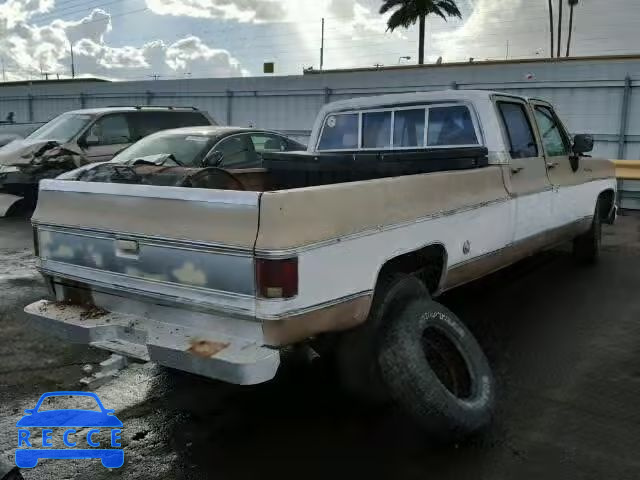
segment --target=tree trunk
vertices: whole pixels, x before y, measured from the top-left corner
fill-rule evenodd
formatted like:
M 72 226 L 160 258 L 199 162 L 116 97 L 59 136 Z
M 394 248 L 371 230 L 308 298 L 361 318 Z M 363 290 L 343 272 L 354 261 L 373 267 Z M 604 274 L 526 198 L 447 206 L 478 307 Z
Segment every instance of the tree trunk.
M 550 49 L 550 57 L 553 58 L 554 56 L 554 33 L 553 12 L 553 0 L 548 0 L 549 13 L 550 37 L 551 48 Z
M 561 42 L 562 32 L 562 22 L 563 6 L 564 0 L 559 0 L 558 21 L 558 26 L 557 49 L 557 57 L 560 58 L 561 56 L 561 48 L 562 40 Z
M 574 5 L 571 5 L 570 10 L 569 28 L 568 35 L 566 57 L 570 57 L 570 49 L 572 37 L 573 20 L 574 10 Z
M 424 62 L 425 40 L 426 28 L 425 29 L 426 17 L 423 15 L 421 15 L 419 21 L 419 56 L 418 63 L 422 65 Z

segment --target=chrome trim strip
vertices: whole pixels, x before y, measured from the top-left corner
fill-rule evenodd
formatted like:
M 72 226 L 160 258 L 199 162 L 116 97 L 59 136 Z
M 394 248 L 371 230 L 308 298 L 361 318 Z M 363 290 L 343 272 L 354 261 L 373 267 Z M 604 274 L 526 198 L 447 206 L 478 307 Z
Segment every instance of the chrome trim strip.
M 144 235 L 132 233 L 82 227 L 43 223 L 36 221 L 32 221 L 32 224 L 39 229 L 45 231 L 64 233 L 91 238 L 97 238 L 113 240 L 116 239 L 130 239 L 135 240 L 145 245 L 160 247 L 168 247 L 177 249 L 201 252 L 205 251 L 210 253 L 249 257 L 253 257 L 253 249 L 249 248 L 244 248 L 221 244 L 217 244 L 191 241 L 187 240 L 167 239 L 163 237 Z
M 81 266 L 67 264 L 56 261 L 41 259 L 39 268 L 43 273 L 56 277 L 62 277 L 90 285 L 102 285 L 125 292 L 135 292 L 135 295 L 155 295 L 164 298 L 185 299 L 195 304 L 209 305 L 215 308 L 218 304 L 211 302 L 217 299 L 225 304 L 225 310 L 236 310 L 240 313 L 252 315 L 255 304 L 255 295 L 221 291 L 193 286 L 188 286 L 167 282 L 132 277 L 124 274 L 109 272 Z
M 373 290 L 366 290 L 352 294 L 309 306 L 287 311 L 274 315 L 256 315 L 261 320 L 270 321 L 281 320 L 284 318 L 292 317 L 310 313 L 319 310 L 330 307 L 365 296 L 373 295 Z
M 150 185 L 141 185 L 121 184 L 48 179 L 40 182 L 40 191 L 54 191 L 74 193 L 85 193 L 126 196 L 201 202 L 222 205 L 258 208 L 261 192 L 202 189 L 183 187 L 169 187 Z

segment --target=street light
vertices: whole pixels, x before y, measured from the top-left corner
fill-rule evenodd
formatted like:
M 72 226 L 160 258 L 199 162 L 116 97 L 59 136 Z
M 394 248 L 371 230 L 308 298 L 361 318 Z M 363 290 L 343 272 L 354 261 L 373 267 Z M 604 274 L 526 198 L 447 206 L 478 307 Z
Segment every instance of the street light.
M 407 61 L 411 60 L 411 56 L 400 56 L 398 60 L 398 64 L 400 64 L 402 60 L 407 60 Z

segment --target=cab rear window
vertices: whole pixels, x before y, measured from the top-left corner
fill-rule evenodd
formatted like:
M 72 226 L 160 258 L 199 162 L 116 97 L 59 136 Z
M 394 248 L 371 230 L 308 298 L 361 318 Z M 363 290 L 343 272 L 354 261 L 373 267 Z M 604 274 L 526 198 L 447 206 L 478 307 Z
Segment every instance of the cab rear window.
M 437 148 L 448 147 L 473 146 L 480 145 L 479 136 L 470 108 L 461 104 L 443 104 L 430 106 L 403 107 L 356 112 L 350 112 L 330 114 L 325 118 L 317 148 L 320 151 L 360 150 L 401 150 L 431 147 Z

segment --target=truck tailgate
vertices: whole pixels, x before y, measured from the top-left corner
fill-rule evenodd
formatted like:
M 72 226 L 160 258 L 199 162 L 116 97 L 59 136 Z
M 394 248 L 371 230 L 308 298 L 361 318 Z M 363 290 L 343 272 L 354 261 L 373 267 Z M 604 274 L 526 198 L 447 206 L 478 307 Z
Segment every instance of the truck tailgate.
M 255 284 L 253 252 L 258 227 L 260 193 L 156 186 L 46 180 L 41 182 L 38 205 L 32 220 L 37 231 L 41 269 L 51 276 L 122 292 L 126 296 L 148 296 L 196 304 L 231 313 L 253 316 L 255 309 Z

